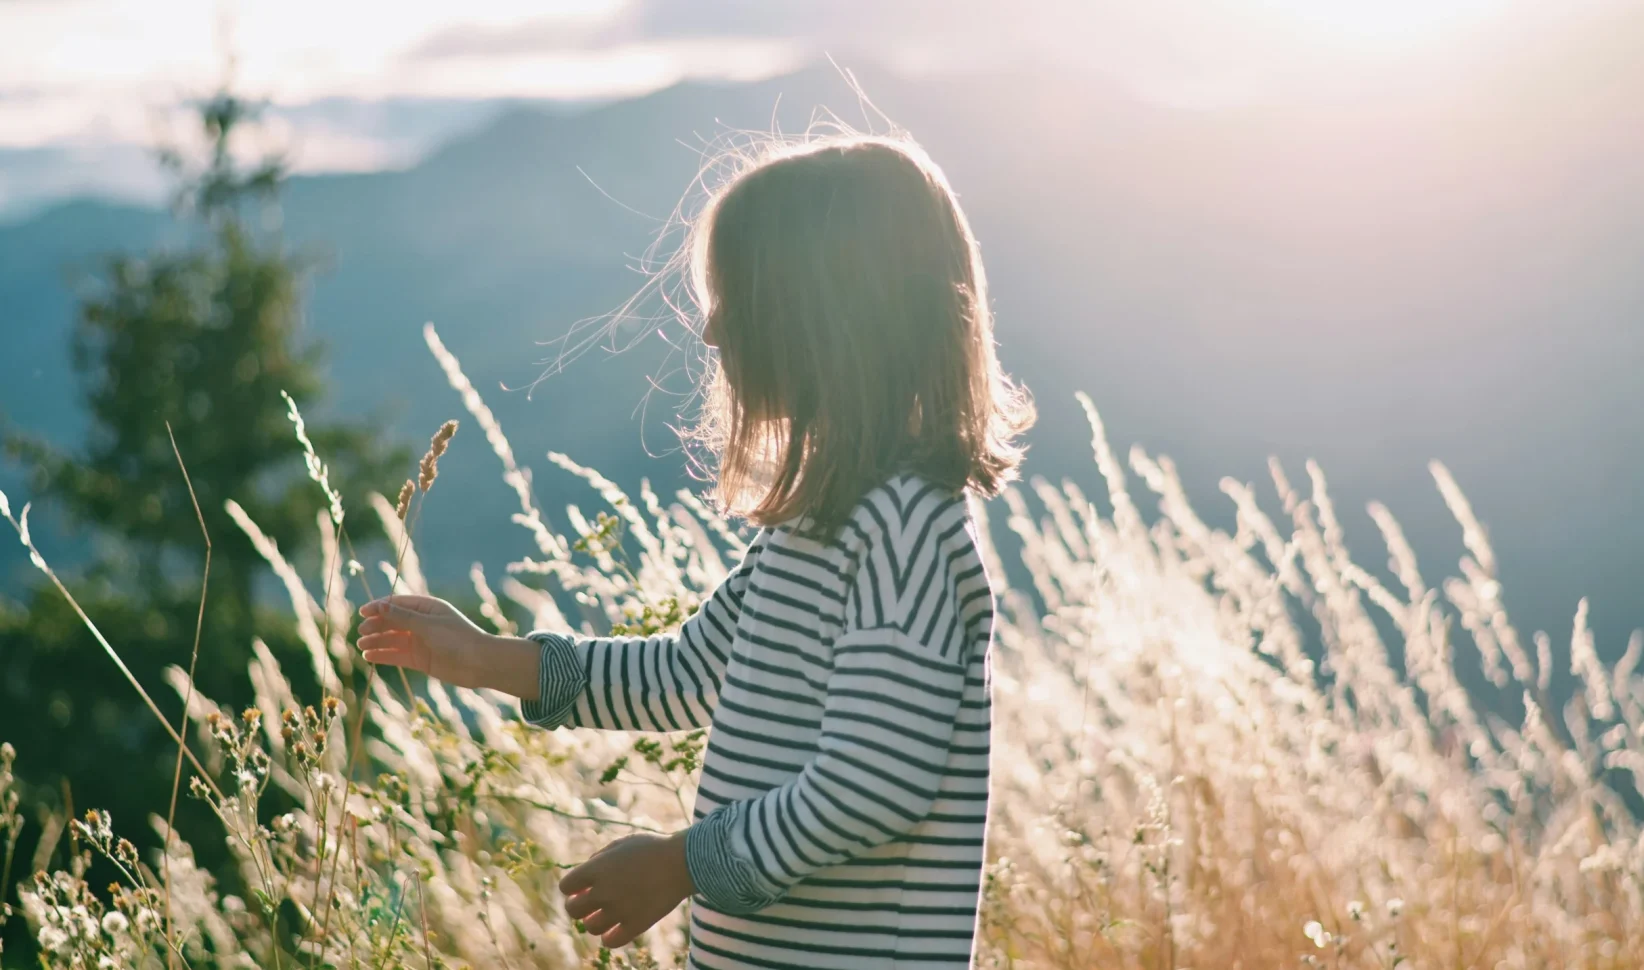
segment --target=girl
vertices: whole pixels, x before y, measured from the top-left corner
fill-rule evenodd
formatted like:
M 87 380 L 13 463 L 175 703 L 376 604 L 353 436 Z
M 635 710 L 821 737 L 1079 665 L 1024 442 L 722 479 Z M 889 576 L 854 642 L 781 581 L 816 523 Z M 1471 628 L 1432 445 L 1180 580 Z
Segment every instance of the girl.
M 964 496 L 990 496 L 1015 474 L 1032 405 L 998 368 L 978 247 L 945 177 L 909 141 L 839 135 L 770 151 L 718 191 L 692 226 L 686 252 L 706 345 L 718 351 L 697 435 L 717 457 L 716 499 L 760 528 L 742 562 L 677 634 L 635 639 L 541 630 L 524 639 L 487 635 L 441 599 L 399 595 L 364 605 L 359 644 L 370 662 L 409 667 L 460 685 L 491 688 L 521 696 L 523 718 L 534 724 L 657 732 L 711 727 L 692 825 L 669 837 L 634 835 L 614 842 L 563 877 L 567 913 L 613 948 L 628 942 L 691 897 L 690 966 L 707 970 L 783 968 L 965 968 L 973 947 L 988 805 L 992 597 Z

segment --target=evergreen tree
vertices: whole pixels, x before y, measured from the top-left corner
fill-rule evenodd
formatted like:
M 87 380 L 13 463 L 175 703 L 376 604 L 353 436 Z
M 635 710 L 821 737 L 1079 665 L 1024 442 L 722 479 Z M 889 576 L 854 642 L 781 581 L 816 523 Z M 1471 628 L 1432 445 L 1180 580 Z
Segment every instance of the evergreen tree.
M 8 450 L 31 471 L 31 488 L 76 524 L 111 534 L 129 551 L 143 598 L 161 597 L 180 578 L 197 581 L 203 549 L 196 516 L 167 435 L 167 421 L 175 432 L 215 541 L 212 609 L 219 633 L 237 655 L 247 649 L 253 633 L 254 579 L 266 566 L 222 510 L 226 499 L 236 500 L 287 551 L 313 540 L 315 515 L 324 500 L 302 474 L 302 460 L 281 390 L 303 407 L 314 403 L 322 390 L 317 346 L 299 341 L 304 263 L 274 239 L 260 239 L 247 220 L 274 209 L 284 170 L 277 158 L 242 173 L 230 150 L 235 134 L 256 118 L 253 106 L 230 93 L 204 102 L 199 113 L 212 148 L 203 172 L 190 176 L 177 152 L 162 153 L 162 160 L 181 177 L 176 208 L 195 228 L 197 242 L 178 251 L 114 256 L 83 305 L 72 343 L 74 366 L 83 379 L 92 426 L 82 455 L 20 435 L 7 436 Z M 342 478 L 388 484 L 388 456 L 364 425 L 310 424 L 309 436 Z
M 294 649 L 289 608 L 274 598 L 259 609 L 258 586 L 268 567 L 224 510 L 225 500 L 237 501 L 290 557 L 315 545 L 325 498 L 307 477 L 282 390 L 307 411 L 323 390 L 317 345 L 300 337 L 306 261 L 258 225 L 276 207 L 285 169 L 275 158 L 243 171 L 230 148 L 256 117 L 255 106 L 224 92 L 199 107 L 211 152 L 196 171 L 175 151 L 161 154 L 178 179 L 176 211 L 187 242 L 181 248 L 108 258 L 81 304 L 71 354 L 91 424 L 82 448 L 68 450 L 16 431 L 4 435 L 5 452 L 28 471 L 30 494 L 41 512 L 57 513 L 73 533 L 96 538 L 92 557 L 73 582 L 76 592 L 152 695 L 180 707 L 162 679 L 164 666 L 188 664 L 205 550 L 199 524 L 166 427 L 173 430 L 214 543 L 198 679 L 203 688 L 224 702 L 247 699 L 246 668 L 255 635 L 289 656 Z M 16 743 L 18 775 L 52 798 L 66 790 L 78 805 L 110 808 L 132 836 L 141 836 L 147 814 L 166 805 L 175 748 L 53 589 L 43 584 L 29 592 L 22 612 L 0 613 L 0 738 Z M 308 422 L 308 433 L 345 495 L 395 487 L 410 455 L 385 444 L 369 424 Z M 347 520 L 354 542 L 363 541 L 371 518 L 358 515 Z M 293 657 L 286 670 L 299 674 L 308 664 Z

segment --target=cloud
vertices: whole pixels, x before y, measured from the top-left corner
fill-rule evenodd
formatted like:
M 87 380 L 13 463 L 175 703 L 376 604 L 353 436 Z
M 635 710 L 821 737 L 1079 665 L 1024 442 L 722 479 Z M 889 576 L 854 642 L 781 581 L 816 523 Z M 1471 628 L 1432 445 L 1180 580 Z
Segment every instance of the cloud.
M 662 0 L 629 0 L 602 17 L 568 21 L 562 16 L 529 17 L 513 22 L 453 22 L 430 33 L 405 54 L 406 61 L 432 67 L 450 62 L 504 64 L 561 57 L 573 52 L 683 42 L 722 45 L 782 44 L 799 59 L 831 54 L 846 64 L 871 63 L 924 72 L 1000 68 L 1058 71 L 1116 81 L 1144 94 L 1172 98 L 1195 91 L 1195 100 L 1238 99 L 1278 81 L 1350 58 L 1361 25 L 1333 23 L 1308 13 L 1310 0 L 1048 0 L 850 0 L 706 0 L 690 4 Z M 1523 0 L 1380 0 L 1365 8 L 1395 7 L 1413 24 L 1421 22 L 1423 10 L 1466 11 Z
M 15 151 L 58 147 L 83 160 L 107 148 L 111 166 L 130 164 L 126 147 L 148 145 L 180 123 L 178 105 L 215 87 L 232 50 L 237 86 L 276 105 L 296 142 L 299 168 L 354 168 L 404 164 L 442 133 L 440 106 L 523 98 L 581 100 L 634 96 L 687 78 L 754 79 L 780 73 L 827 52 L 847 66 L 883 65 L 899 71 L 1031 70 L 1117 81 L 1146 97 L 1204 105 L 1257 97 L 1276 90 L 1308 92 L 1316 81 L 1378 58 L 1383 73 L 1419 41 L 1434 44 L 1480 19 L 1533 8 L 1533 0 L 985 0 L 392 0 L 288 0 L 224 5 L 212 0 L 0 0 L 0 148 L 13 150 L 0 164 L 12 197 L 76 182 L 44 177 Z M 375 116 L 352 108 L 335 118 L 306 105 L 400 104 Z M 124 169 L 108 179 L 117 190 L 144 182 Z M 1569 0 L 1559 7 L 1622 4 L 1629 0 Z
M 746 0 L 718 0 L 694 4 L 659 3 L 654 0 L 632 0 L 604 18 L 569 21 L 562 17 L 533 18 L 510 24 L 455 24 L 436 31 L 412 51 L 412 57 L 431 58 L 455 56 L 532 54 L 683 38 L 752 38 L 798 40 L 821 46 L 849 36 L 884 36 L 889 28 L 899 41 L 907 39 L 908 28 L 921 23 L 938 30 L 944 21 L 936 15 L 951 5 L 918 0 L 876 4 L 845 0 L 826 5 L 809 0 L 787 3 L 750 2 Z
M 630 0 L 607 17 L 569 22 L 563 17 L 528 18 L 514 23 L 454 23 L 432 33 L 408 53 L 409 58 L 425 62 L 453 58 L 533 56 L 672 41 L 735 43 L 778 42 L 816 54 L 827 51 L 885 57 L 910 48 L 942 48 L 974 58 L 985 58 L 991 49 L 1015 44 L 1026 33 L 1037 34 L 1041 43 L 1052 39 L 1043 29 L 1047 22 L 1076 27 L 1100 19 L 1090 15 L 1091 5 L 1060 0 L 1025 0 L 1009 6 L 988 0 L 844 0 L 773 3 L 760 0 L 723 0 L 686 4 L 648 0 Z

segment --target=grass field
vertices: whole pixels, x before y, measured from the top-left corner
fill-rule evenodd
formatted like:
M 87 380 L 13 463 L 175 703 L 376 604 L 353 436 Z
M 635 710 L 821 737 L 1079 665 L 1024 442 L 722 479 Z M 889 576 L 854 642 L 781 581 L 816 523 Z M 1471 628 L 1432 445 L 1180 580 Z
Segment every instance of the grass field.
M 1208 527 L 1188 505 L 1170 462 L 1135 450 L 1121 463 L 1091 408 L 1095 462 L 1106 493 L 1095 503 L 1074 485 L 1031 481 L 977 513 L 1021 568 L 987 551 L 998 594 L 993 812 L 978 965 L 1023 968 L 1644 968 L 1644 850 L 1635 797 L 1644 754 L 1639 635 L 1615 669 L 1600 664 L 1581 610 L 1568 643 L 1520 634 L 1507 615 L 1486 534 L 1442 466 L 1432 472 L 1459 525 L 1460 574 L 1433 583 L 1418 566 L 1390 512 L 1371 507 L 1386 544 L 1362 565 L 1350 557 L 1320 470 L 1294 484 L 1278 466 L 1262 488 L 1223 483 L 1239 523 L 1232 533 Z M 507 698 L 376 676 L 356 661 L 349 637 L 353 609 L 372 592 L 427 591 L 407 528 L 391 500 L 372 495 L 370 507 L 402 550 L 396 562 L 357 565 L 331 517 L 322 517 L 326 572 L 300 577 L 243 513 L 239 518 L 285 584 L 324 697 L 295 697 L 276 661 L 262 646 L 249 672 L 259 703 L 245 712 L 220 710 L 174 669 L 169 685 L 187 699 L 198 768 L 184 762 L 181 789 L 214 805 L 238 871 L 205 873 L 178 839 L 163 858 L 139 858 L 120 831 L 165 821 L 91 815 L 74 823 L 81 843 L 117 862 L 127 881 L 113 893 L 84 884 L 82 867 L 25 879 L 24 912 L 51 967 L 560 967 L 674 965 L 682 950 L 679 914 L 649 935 L 648 947 L 604 955 L 568 926 L 555 885 L 559 869 L 623 832 L 683 826 L 703 738 L 536 731 L 514 721 Z M 659 629 L 679 620 L 735 564 L 743 540 L 691 495 L 631 497 L 562 456 L 554 460 L 587 480 L 596 512 L 567 511 L 565 536 L 550 529 L 499 427 L 430 328 L 427 337 L 466 409 L 495 450 L 537 554 L 471 578 L 493 626 Z M 1562 705 L 1548 696 L 1555 656 L 1574 670 L 1579 689 Z M 276 817 L 258 807 L 276 789 L 302 807 Z M 9 778 L 0 757 L 0 809 Z

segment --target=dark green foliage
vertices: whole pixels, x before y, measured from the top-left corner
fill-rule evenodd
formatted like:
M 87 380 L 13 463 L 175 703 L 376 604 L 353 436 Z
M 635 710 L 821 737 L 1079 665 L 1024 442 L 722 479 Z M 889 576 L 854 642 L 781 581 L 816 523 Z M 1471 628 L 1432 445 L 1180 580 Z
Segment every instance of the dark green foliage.
M 168 163 L 183 179 L 177 202 L 199 228 L 198 242 L 181 250 L 111 257 L 82 302 L 71 354 L 92 423 L 84 448 L 74 454 L 25 434 L 6 434 L 6 451 L 30 472 L 29 493 L 65 515 L 73 527 L 107 532 L 130 553 L 129 578 L 144 600 L 162 598 L 180 582 L 194 589 L 205 553 L 199 525 L 166 430 L 170 422 L 215 543 L 212 613 L 243 654 L 252 634 L 253 583 L 265 565 L 223 510 L 232 498 L 287 552 L 311 544 L 323 497 L 304 476 L 301 455 L 280 391 L 307 407 L 320 396 L 319 348 L 300 340 L 304 260 L 248 228 L 247 215 L 275 201 L 281 169 L 271 161 L 241 176 L 227 150 L 234 131 L 250 117 L 244 102 L 223 94 L 200 109 L 214 151 L 204 171 L 190 178 L 175 155 Z M 363 425 L 323 425 L 308 430 L 317 448 L 336 469 L 341 482 L 385 487 L 405 456 L 388 454 Z
M 109 257 L 82 295 L 71 355 L 91 424 L 83 447 L 72 452 L 7 427 L 2 437 L 6 455 L 27 473 L 24 496 L 94 547 L 88 564 L 67 580 L 145 687 L 174 717 L 181 705 L 163 680 L 166 666 L 188 667 L 207 549 L 168 430 L 174 433 L 214 546 L 197 677 L 203 691 L 236 707 L 249 697 L 245 670 L 255 636 L 263 638 L 294 674 L 309 666 L 296 649 L 288 606 L 268 596 L 267 565 L 224 509 L 236 501 L 290 558 L 316 547 L 326 498 L 307 477 L 282 390 L 304 409 L 317 405 L 322 390 L 319 347 L 300 336 L 307 260 L 255 226 L 276 205 L 283 170 L 275 159 L 242 173 L 229 151 L 235 133 L 255 118 L 253 107 L 226 93 L 201 105 L 201 119 L 213 148 L 202 170 L 191 173 L 179 154 L 161 155 L 178 179 L 177 209 L 191 228 L 186 246 Z M 17 774 L 36 807 L 93 806 L 110 810 L 133 836 L 148 830 L 145 819 L 168 804 L 176 748 L 56 591 L 42 580 L 11 605 L 0 599 L 0 737 L 18 748 Z M 308 432 L 347 502 L 393 485 L 409 461 L 409 452 L 389 446 L 366 424 L 308 422 Z M 347 520 L 356 545 L 372 536 L 369 515 Z M 181 826 L 201 809 L 185 800 L 179 808 Z

